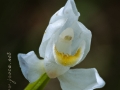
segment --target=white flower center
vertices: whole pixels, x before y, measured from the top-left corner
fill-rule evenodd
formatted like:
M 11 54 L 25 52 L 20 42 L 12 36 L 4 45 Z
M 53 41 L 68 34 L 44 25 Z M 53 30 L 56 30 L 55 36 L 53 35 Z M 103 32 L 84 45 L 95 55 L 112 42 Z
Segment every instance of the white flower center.
M 72 41 L 74 37 L 74 33 L 72 28 L 68 28 L 64 30 L 59 36 L 59 38 L 56 44 L 55 44 L 58 51 L 65 54 L 71 54 L 71 47 Z

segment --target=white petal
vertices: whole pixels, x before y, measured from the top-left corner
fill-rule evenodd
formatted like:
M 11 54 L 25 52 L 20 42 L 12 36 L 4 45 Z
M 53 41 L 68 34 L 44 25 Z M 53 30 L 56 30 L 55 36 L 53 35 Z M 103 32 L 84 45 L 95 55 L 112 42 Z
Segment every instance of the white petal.
M 92 69 L 75 69 L 71 70 L 71 69 L 65 73 L 65 74 L 58 77 L 58 79 L 59 79 L 62 90 L 92 90 L 96 88 L 102 88 L 105 84 L 105 83 L 101 77 L 99 75 L 96 69 L 94 68 L 90 68 Z
M 51 24 L 49 24 L 46 30 L 42 40 L 41 44 L 39 48 L 39 53 L 41 57 L 44 57 L 45 56 L 45 52 L 46 46 L 47 45 L 49 40 L 51 37 L 55 32 L 56 31 L 60 29 L 64 24 L 66 20 L 65 19 L 61 19 Z
M 21 68 L 22 72 L 24 76 L 29 82 L 33 82 L 37 80 L 39 77 L 40 79 L 40 76 L 44 73 L 45 73 L 43 62 L 45 60 L 39 60 L 35 54 L 34 51 L 32 51 L 26 54 L 23 54 L 19 53 L 18 56 L 19 64 Z
M 60 8 L 51 18 L 49 24 L 51 24 L 60 19 L 65 18 L 65 16 L 63 14 L 64 7 Z
M 59 35 L 58 36 L 59 32 L 56 32 L 56 33 L 52 35 L 51 39 L 50 39 L 46 48 L 44 61 L 45 67 L 46 72 L 50 78 L 54 78 L 65 73 L 68 69 L 69 71 L 69 67 L 61 66 L 63 65 L 59 65 L 55 62 L 55 58 L 54 60 L 52 49 L 53 50 L 52 48 L 54 43 L 55 43 Z
M 85 44 L 84 48 L 85 48 L 83 57 L 82 57 L 80 61 L 79 59 L 79 62 L 77 64 L 81 62 L 83 59 L 84 61 L 84 59 L 88 53 L 90 49 L 91 42 L 91 38 L 92 36 L 91 31 L 86 28 L 83 24 L 77 21 L 73 22 L 74 23 L 70 26 L 74 31 L 74 38 L 72 42 L 72 43 L 71 47 L 72 46 L 71 50 L 72 48 L 71 52 L 72 50 L 72 55 L 74 55 L 76 51 L 77 51 L 79 46 L 81 45 L 84 40 Z
M 72 65 L 70 66 L 73 67 L 78 64 L 83 60 L 83 57 L 85 53 L 85 47 L 86 49 L 85 45 L 86 47 L 86 42 L 84 40 L 80 42 L 78 50 L 79 49 L 81 49 L 80 56 L 79 56 L 77 61 Z
M 80 22 L 78 22 L 80 29 L 81 27 L 82 32 L 81 37 L 86 43 L 84 55 L 82 59 L 83 60 L 85 58 L 89 51 L 90 50 L 91 42 L 92 35 L 90 30 L 89 30 Z
M 75 21 L 73 20 L 78 20 L 78 18 L 80 15 L 78 11 L 77 10 L 74 0 L 68 0 L 64 7 L 63 7 L 59 10 L 51 17 L 50 22 L 51 23 L 52 23 L 59 19 L 64 18 L 68 18 L 72 20 Z M 71 19 L 71 18 L 72 18 L 73 19 Z

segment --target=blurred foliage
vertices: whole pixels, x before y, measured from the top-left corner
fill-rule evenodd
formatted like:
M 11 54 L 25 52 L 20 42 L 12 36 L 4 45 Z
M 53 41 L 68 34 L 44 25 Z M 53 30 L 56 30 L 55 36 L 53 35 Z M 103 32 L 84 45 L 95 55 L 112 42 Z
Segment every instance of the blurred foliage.
M 38 49 L 41 42 L 44 31 L 46 28 L 48 24 L 50 17 L 60 8 L 65 5 L 66 1 L 67 0 L 0 0 L 0 43 L 1 41 L 0 48 L 0 73 L 1 71 L 0 78 L 0 90 L 8 90 L 8 85 L 9 81 L 7 80 L 8 76 L 8 66 L 9 62 L 8 61 L 7 52 L 11 52 L 12 62 L 12 70 L 11 72 L 12 76 L 12 80 L 16 81 L 17 84 L 10 83 L 12 87 L 11 90 L 23 90 L 24 88 L 28 83 L 28 82 L 23 76 L 21 72 L 17 58 L 17 54 L 20 53 L 26 53 L 32 50 L 36 51 L 35 52 L 38 56 L 40 58 L 39 56 Z M 98 71 L 101 76 L 105 81 L 107 85 L 103 88 L 99 89 L 100 90 L 120 90 L 120 86 L 119 88 L 120 82 L 120 45 L 120 4 L 119 6 L 120 1 L 116 0 L 75 0 L 78 10 L 81 14 L 79 21 L 80 20 L 87 27 L 91 30 L 93 35 L 91 47 L 91 50 L 84 61 L 75 67 L 76 68 L 90 68 L 95 67 Z M 61 90 L 57 79 L 52 79 L 48 84 L 45 89 L 46 90 Z

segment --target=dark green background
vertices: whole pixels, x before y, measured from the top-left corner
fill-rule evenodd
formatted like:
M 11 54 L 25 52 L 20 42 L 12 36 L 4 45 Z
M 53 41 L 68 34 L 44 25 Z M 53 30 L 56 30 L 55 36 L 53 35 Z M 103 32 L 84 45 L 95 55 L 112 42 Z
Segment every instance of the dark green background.
M 11 52 L 12 62 L 12 80 L 16 81 L 17 84 L 10 83 L 12 87 L 11 90 L 23 90 L 24 88 L 28 83 L 28 81 L 24 78 L 22 74 L 18 63 L 17 54 L 20 53 L 26 53 L 32 50 L 36 51 L 35 52 L 38 56 L 39 58 L 38 49 L 41 42 L 44 31 L 46 28 L 48 24 L 50 17 L 59 9 L 66 4 L 66 0 L 0 0 L 0 90 L 8 90 L 8 83 L 7 79 L 8 75 L 8 67 L 9 63 L 7 55 L 7 52 Z M 118 0 L 75 0 L 78 10 L 81 14 L 81 17 L 79 19 L 85 26 L 91 30 L 93 36 L 92 40 L 91 49 L 89 53 L 83 62 L 76 66 L 75 68 L 91 68 L 95 67 L 98 71 L 102 78 L 105 80 L 106 84 L 104 88 L 98 90 L 120 90 L 120 1 Z M 57 79 L 52 79 L 47 85 L 44 90 L 61 90 Z

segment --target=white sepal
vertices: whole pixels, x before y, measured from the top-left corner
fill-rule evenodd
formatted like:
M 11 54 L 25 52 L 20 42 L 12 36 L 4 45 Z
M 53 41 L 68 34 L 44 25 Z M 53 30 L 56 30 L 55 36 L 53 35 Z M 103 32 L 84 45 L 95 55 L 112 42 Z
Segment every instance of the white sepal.
M 24 76 L 29 82 L 33 82 L 37 80 L 39 77 L 40 79 L 40 76 L 44 73 L 45 73 L 44 67 L 44 63 L 42 62 L 45 60 L 39 60 L 35 54 L 34 51 L 30 51 L 29 53 L 25 54 L 23 54 L 19 53 L 18 56 L 19 64 L 21 68 L 22 72 Z
M 96 69 L 94 68 L 90 68 L 92 69 L 71 69 L 65 73 L 65 74 L 58 77 L 58 79 L 59 79 L 62 90 L 92 90 L 94 89 L 103 87 L 105 84 L 105 83 L 101 77 L 99 75 Z
M 64 7 L 63 7 L 56 12 L 51 18 L 49 23 L 52 23 L 59 19 L 64 18 L 68 18 L 72 20 L 75 21 L 73 20 L 78 20 L 78 18 L 80 15 L 80 14 L 77 9 L 75 4 L 74 0 L 68 0 Z M 71 18 L 72 16 L 72 19 Z
M 86 56 L 90 50 L 91 43 L 92 35 L 91 31 L 84 26 L 81 22 L 78 22 L 78 24 L 82 32 L 81 37 L 86 43 L 84 54 L 83 59 L 82 57 L 82 61 Z

